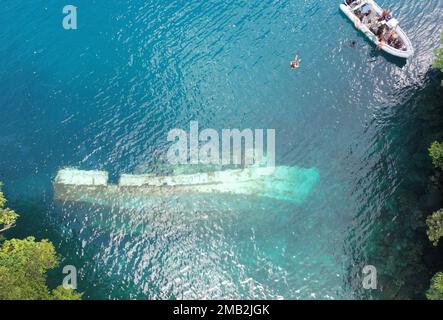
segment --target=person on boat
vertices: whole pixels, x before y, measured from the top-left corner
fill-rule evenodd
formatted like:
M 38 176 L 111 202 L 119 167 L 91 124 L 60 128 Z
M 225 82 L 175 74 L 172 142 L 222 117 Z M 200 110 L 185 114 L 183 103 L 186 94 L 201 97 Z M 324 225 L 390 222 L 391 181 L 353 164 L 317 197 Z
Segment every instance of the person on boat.
M 385 24 L 381 24 L 376 33 L 377 39 L 378 37 L 377 49 L 381 49 L 382 46 L 387 42 L 386 35 L 386 26 Z
M 382 13 L 378 20 L 381 21 L 388 21 L 392 18 L 391 13 L 391 12 L 390 8 L 385 8 Z
M 364 14 L 362 19 L 361 20 L 363 24 L 368 25 L 371 23 L 371 17 L 372 11 L 370 10 L 365 14 Z
M 397 49 L 401 49 L 403 46 L 402 42 L 398 34 L 395 30 L 392 30 L 389 34 L 387 38 L 387 44 Z
M 391 46 L 395 48 L 400 50 L 403 49 L 403 44 L 401 40 L 398 37 L 392 41 Z
M 361 0 L 346 0 L 343 2 L 347 5 L 351 7 L 355 7 L 361 3 Z
M 360 22 L 363 20 L 364 16 L 361 12 L 360 10 L 356 10 L 354 13 L 358 19 L 358 21 L 354 21 L 354 24 L 356 28 L 357 29 L 361 30 L 360 29 L 362 26 Z
M 381 50 L 383 46 L 385 43 L 385 41 L 383 40 L 379 40 L 379 43 L 378 41 L 376 48 L 378 49 L 376 50 Z
M 371 11 L 371 7 L 372 8 L 369 4 L 364 4 L 361 8 L 361 12 L 364 16 L 365 15 L 370 11 Z
M 387 42 L 390 43 L 398 39 L 398 35 L 396 31 L 395 30 L 391 30 L 387 36 Z
M 369 29 L 372 33 L 376 35 L 381 25 L 378 21 L 377 19 L 369 19 L 367 25 Z
M 384 24 L 379 25 L 376 29 L 375 32 L 374 32 L 377 37 L 379 40 L 383 39 L 384 41 L 385 32 L 385 28 L 386 28 Z
M 301 61 L 301 60 L 298 55 L 296 55 L 293 61 L 290 62 L 290 65 L 291 69 L 298 69 L 300 67 Z

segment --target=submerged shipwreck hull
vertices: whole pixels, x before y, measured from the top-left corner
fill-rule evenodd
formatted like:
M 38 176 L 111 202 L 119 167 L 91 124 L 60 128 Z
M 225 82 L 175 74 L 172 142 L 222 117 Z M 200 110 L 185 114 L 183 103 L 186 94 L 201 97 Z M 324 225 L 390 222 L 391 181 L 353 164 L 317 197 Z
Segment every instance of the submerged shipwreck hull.
M 86 171 L 70 168 L 63 169 L 58 172 L 54 182 L 54 194 L 56 199 L 60 201 L 85 202 L 95 204 L 115 206 L 124 202 L 128 203 L 132 200 L 141 200 L 145 199 L 159 204 L 170 198 L 191 195 L 236 195 L 249 197 L 261 197 L 301 204 L 311 192 L 319 178 L 319 171 L 313 167 L 308 169 L 296 167 L 278 166 L 280 167 L 253 167 L 249 168 L 186 174 L 159 176 L 153 174 L 139 175 L 133 175 L 123 174 L 120 178 L 118 184 L 109 184 L 108 173 L 103 171 Z

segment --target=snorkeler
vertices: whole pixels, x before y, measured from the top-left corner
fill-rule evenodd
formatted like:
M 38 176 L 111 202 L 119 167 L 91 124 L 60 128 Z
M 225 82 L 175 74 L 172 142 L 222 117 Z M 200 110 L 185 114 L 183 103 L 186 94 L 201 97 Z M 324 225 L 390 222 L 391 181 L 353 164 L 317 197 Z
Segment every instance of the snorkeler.
M 291 69 L 296 69 L 300 67 L 301 61 L 301 60 L 298 55 L 296 55 L 293 61 L 290 62 L 290 65 Z

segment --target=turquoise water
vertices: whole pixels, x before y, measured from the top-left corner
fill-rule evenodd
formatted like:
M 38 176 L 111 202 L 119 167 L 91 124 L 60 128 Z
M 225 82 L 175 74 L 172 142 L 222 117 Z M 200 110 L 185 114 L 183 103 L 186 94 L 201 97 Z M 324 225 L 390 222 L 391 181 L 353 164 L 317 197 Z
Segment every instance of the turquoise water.
M 240 298 L 297 299 L 384 298 L 420 298 L 436 265 L 430 257 L 422 223 L 427 212 L 440 205 L 441 198 L 428 181 L 432 171 L 425 149 L 432 140 L 442 138 L 442 94 L 439 88 L 439 74 L 429 71 L 443 19 L 443 1 L 386 0 L 379 3 L 392 8 L 416 48 L 416 56 L 406 63 L 377 52 L 338 11 L 339 1 L 121 1 L 117 2 L 77 0 L 79 30 L 66 32 L 61 25 L 63 2 L 27 3 L 7 0 L 2 3 L 0 26 L 0 176 L 11 205 L 22 214 L 19 225 L 8 236 L 34 235 L 52 239 L 65 264 L 73 264 L 79 269 L 79 288 L 87 298 L 149 298 L 153 299 Z M 122 173 L 143 173 L 156 165 L 168 149 L 167 132 L 173 128 L 188 128 L 190 121 L 197 120 L 201 128 L 276 128 L 276 161 L 278 165 L 317 169 L 320 179 L 301 205 L 272 200 L 221 196 L 194 200 L 191 211 L 176 198 L 158 208 L 123 206 L 59 203 L 53 201 L 52 180 L 59 169 L 66 166 L 109 171 L 114 180 Z M 361 288 L 361 269 L 371 263 L 379 269 L 379 290 L 370 293 Z M 302 59 L 301 69 L 293 72 L 288 63 L 297 52 Z M 59 284 L 63 275 L 57 270 L 49 275 L 52 284 Z M 349 44 L 356 39 L 355 49 Z

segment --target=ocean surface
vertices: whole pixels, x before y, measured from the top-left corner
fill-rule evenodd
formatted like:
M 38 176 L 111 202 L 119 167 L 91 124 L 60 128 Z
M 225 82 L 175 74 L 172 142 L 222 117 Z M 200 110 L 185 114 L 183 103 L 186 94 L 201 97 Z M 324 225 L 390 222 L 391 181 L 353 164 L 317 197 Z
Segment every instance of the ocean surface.
M 61 257 L 61 267 L 48 275 L 51 286 L 61 284 L 63 265 L 74 265 L 78 271 L 78 284 L 86 299 L 128 298 L 149 299 L 352 299 L 421 298 L 436 265 L 425 235 L 424 221 L 427 214 L 441 205 L 441 195 L 429 180 L 434 171 L 425 151 L 432 141 L 443 138 L 443 97 L 440 74 L 430 69 L 443 21 L 443 0 L 382 0 L 379 5 L 390 7 L 415 46 L 415 56 L 407 62 L 390 57 L 376 50 L 339 11 L 339 0 L 163 1 L 133 1 L 76 0 L 74 4 L 61 1 L 4 1 L 0 10 L 0 177 L 10 205 L 21 214 L 17 227 L 6 236 L 50 238 Z M 74 203 L 54 201 L 52 182 L 58 170 L 68 166 L 109 171 L 114 182 L 120 174 L 153 172 L 168 149 L 167 133 L 174 128 L 189 130 L 189 121 L 198 121 L 201 128 L 276 129 L 276 165 L 316 169 L 318 182 L 301 204 L 272 199 L 214 196 L 193 200 L 191 208 L 177 204 L 177 199 L 154 208 L 145 202 Z M 368 264 L 378 268 L 378 290 L 369 291 L 362 288 L 362 268 Z M 78 30 L 64 30 L 62 8 L 69 3 L 78 7 Z M 303 61 L 297 71 L 289 69 L 289 62 L 297 53 Z

